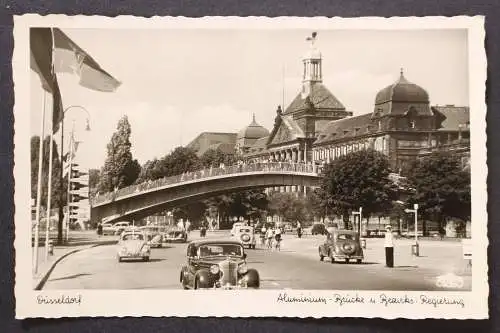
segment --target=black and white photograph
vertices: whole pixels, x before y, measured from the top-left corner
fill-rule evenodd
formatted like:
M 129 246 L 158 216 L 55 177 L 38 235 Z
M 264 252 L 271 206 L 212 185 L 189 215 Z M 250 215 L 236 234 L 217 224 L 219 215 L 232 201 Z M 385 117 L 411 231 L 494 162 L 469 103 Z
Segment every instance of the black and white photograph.
M 24 16 L 15 19 L 14 81 L 15 85 L 16 273 L 17 317 L 142 315 L 159 316 L 267 316 L 451 318 L 484 318 L 488 317 L 485 98 L 486 61 L 482 17 L 365 19 L 169 18 Z

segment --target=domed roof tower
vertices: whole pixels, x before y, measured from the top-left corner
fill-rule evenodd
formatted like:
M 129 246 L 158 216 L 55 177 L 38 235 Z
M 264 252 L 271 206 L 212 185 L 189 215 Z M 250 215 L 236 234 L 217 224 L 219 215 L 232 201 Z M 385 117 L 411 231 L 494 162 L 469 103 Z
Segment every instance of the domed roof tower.
M 258 139 L 269 136 L 269 131 L 265 128 L 257 123 L 255 119 L 255 114 L 253 114 L 253 118 L 251 123 L 247 126 L 241 130 L 239 132 L 237 136 L 237 146 L 239 151 L 243 153 L 247 151 L 249 147 L 253 145 Z
M 241 130 L 238 134 L 238 140 L 243 139 L 259 139 L 261 138 L 269 135 L 269 131 L 265 128 L 257 123 L 255 119 L 255 114 L 253 114 L 253 118 L 251 124 Z
M 396 82 L 384 88 L 377 93 L 375 100 L 374 115 L 376 116 L 393 115 L 405 115 L 411 109 L 421 116 L 426 115 L 432 115 L 432 113 L 429 102 L 429 95 L 425 89 L 407 80 L 404 75 L 403 71 L 401 68 L 400 77 Z

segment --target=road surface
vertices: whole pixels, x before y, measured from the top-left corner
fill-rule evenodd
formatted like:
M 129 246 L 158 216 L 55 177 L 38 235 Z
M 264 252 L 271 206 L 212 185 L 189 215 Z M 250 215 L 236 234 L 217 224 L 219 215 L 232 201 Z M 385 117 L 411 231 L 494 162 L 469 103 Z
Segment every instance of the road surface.
M 389 269 L 378 263 L 367 262 L 360 264 L 330 263 L 328 259 L 322 262 L 312 256 L 306 256 L 293 249 L 284 248 L 279 252 L 256 248 L 256 250 L 248 250 L 247 266 L 258 269 L 261 279 L 261 289 L 268 289 L 365 290 L 444 290 L 436 287 L 437 272 L 434 270 L 410 266 L 397 266 Z M 150 262 L 118 262 L 116 258 L 116 245 L 100 246 L 71 255 L 58 264 L 43 289 L 182 289 L 179 280 L 181 267 L 186 261 L 186 244 L 172 244 L 167 247 L 152 250 Z

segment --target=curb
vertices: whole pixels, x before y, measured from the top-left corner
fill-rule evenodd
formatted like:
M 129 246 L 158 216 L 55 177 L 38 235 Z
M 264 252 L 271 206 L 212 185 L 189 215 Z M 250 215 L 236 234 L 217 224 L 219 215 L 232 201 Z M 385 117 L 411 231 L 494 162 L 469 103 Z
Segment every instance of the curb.
M 50 275 L 58 263 L 64 259 L 72 254 L 76 253 L 96 247 L 100 246 L 116 244 L 116 241 L 107 241 L 100 243 L 96 244 L 92 244 L 88 246 L 73 250 L 66 253 L 55 260 L 51 265 L 43 276 L 35 287 L 34 290 L 42 290 Z

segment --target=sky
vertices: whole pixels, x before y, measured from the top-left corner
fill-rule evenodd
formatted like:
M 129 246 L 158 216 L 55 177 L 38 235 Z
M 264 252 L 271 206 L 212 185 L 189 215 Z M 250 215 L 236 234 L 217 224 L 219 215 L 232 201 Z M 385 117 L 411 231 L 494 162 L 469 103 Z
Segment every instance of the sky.
M 278 105 L 285 103 L 285 108 L 300 91 L 303 71 L 302 58 L 311 45 L 305 40 L 312 30 L 297 30 L 161 29 L 63 29 L 66 34 L 97 61 L 101 67 L 123 83 L 116 92 L 106 93 L 89 90 L 79 85 L 77 76 L 69 74 L 58 74 L 64 108 L 74 104 L 84 107 L 90 114 L 90 132 L 83 131 L 87 114 L 75 108 L 66 113 L 65 129 L 69 130 L 73 123 L 78 140 L 82 141 L 78 151 L 78 160 L 83 168 L 101 168 L 106 157 L 106 146 L 120 118 L 126 114 L 131 124 L 132 155 L 142 164 L 151 159 L 162 157 L 178 146 L 187 144 L 202 132 L 237 132 L 251 122 L 254 113 L 258 123 L 271 130 Z M 322 53 L 323 69 L 323 84 L 355 115 L 372 112 L 376 92 L 396 81 L 402 67 L 408 80 L 421 86 L 429 93 L 432 104 L 468 105 L 468 79 L 467 30 L 448 29 L 444 30 L 418 30 L 380 31 L 370 30 L 318 30 L 316 46 Z M 37 74 L 31 71 L 31 135 L 39 135 L 44 96 Z M 45 100 L 46 110 L 50 110 L 50 96 Z M 48 131 L 51 116 L 47 116 L 45 135 Z

